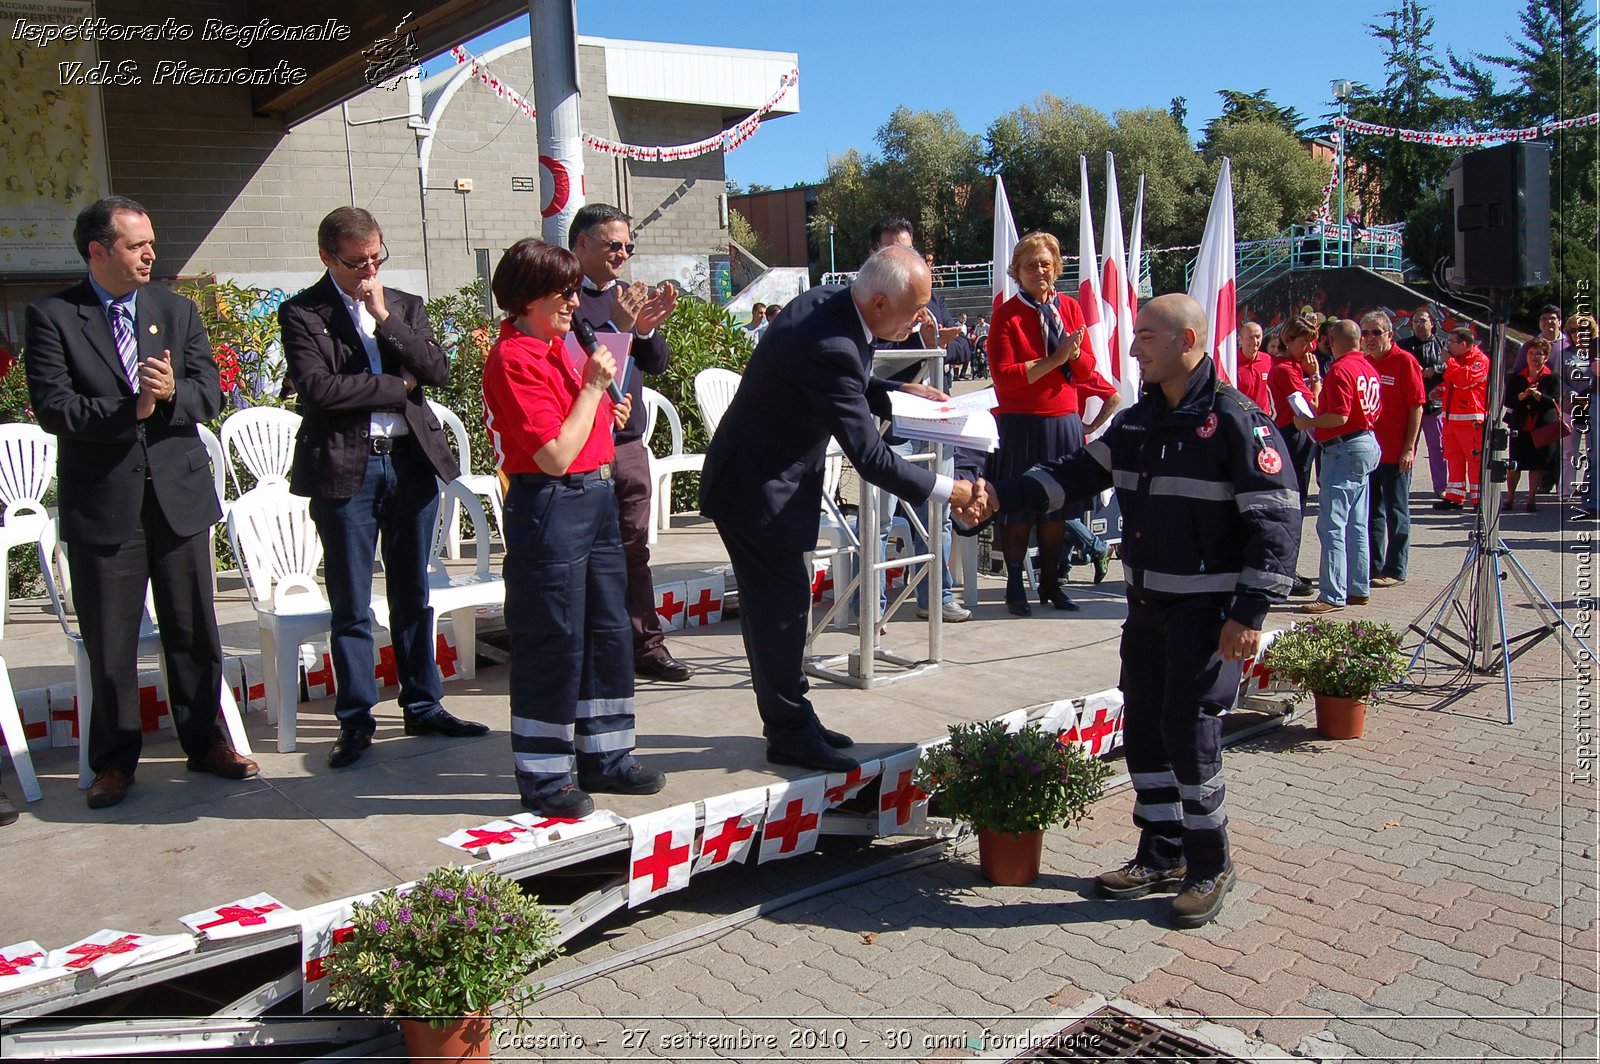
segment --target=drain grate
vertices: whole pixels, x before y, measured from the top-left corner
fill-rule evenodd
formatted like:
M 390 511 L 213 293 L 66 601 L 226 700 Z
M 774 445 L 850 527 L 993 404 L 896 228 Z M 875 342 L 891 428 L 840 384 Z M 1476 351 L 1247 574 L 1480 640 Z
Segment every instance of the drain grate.
M 1009 1064 L 1033 1061 L 1060 1062 L 1085 1062 L 1113 1060 L 1204 1062 L 1208 1064 L 1247 1064 L 1239 1058 L 1225 1055 L 1197 1039 L 1107 1006 L 1044 1039 L 1025 1054 L 1012 1058 Z

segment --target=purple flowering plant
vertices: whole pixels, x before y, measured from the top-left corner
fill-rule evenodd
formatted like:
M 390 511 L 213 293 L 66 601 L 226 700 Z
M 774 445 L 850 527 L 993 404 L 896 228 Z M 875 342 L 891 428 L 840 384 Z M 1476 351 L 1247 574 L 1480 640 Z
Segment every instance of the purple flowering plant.
M 514 1006 L 531 1003 L 542 987 L 527 982 L 530 971 L 557 955 L 558 921 L 514 881 L 474 869 L 447 867 L 436 869 L 416 883 L 388 890 L 354 906 L 351 933 L 338 944 L 328 963 L 331 1003 L 382 1016 L 427 1019 L 436 1026 L 508 1003 Z
M 1406 676 L 1406 661 L 1400 650 L 1401 636 L 1387 624 L 1366 620 L 1338 621 L 1319 618 L 1296 623 L 1292 629 L 1279 635 L 1269 647 L 1264 664 L 1278 676 L 1314 694 L 1369 700 L 1381 688 L 1401 681 Z
M 1064 742 L 1056 732 L 1047 732 L 1036 722 L 1010 733 L 999 720 L 950 724 L 948 740 L 924 750 L 918 766 L 916 785 L 933 795 L 933 811 L 970 824 L 975 828 L 1016 834 L 1080 822 L 1103 792 L 1111 768 L 1087 753 L 1076 742 Z

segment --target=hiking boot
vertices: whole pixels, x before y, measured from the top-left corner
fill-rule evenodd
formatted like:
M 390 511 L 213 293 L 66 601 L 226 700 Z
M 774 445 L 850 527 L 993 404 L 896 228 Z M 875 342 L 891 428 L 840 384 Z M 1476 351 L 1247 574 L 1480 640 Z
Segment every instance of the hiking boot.
M 548 818 L 569 818 L 578 819 L 590 815 L 594 810 L 594 804 L 589 795 L 577 787 L 569 785 L 552 794 L 533 798 L 524 795 L 521 799 L 521 805 Z
M 1200 927 L 1212 921 L 1220 912 L 1225 896 L 1235 883 L 1236 876 L 1231 863 L 1218 875 L 1204 879 L 1185 879 L 1179 892 L 1172 902 L 1170 909 L 1172 921 L 1179 928 L 1191 929 Z
M 1294 597 L 1306 597 L 1315 594 L 1318 586 L 1313 581 L 1296 575 L 1290 593 Z
M 630 795 L 645 795 L 657 793 L 665 787 L 665 774 L 635 761 L 626 771 L 608 776 L 589 775 L 580 771 L 578 778 L 578 786 L 581 791 L 592 793 L 612 793 Z
M 1100 873 L 1096 878 L 1097 890 L 1100 896 L 1120 900 L 1134 899 L 1159 890 L 1176 890 L 1182 883 L 1186 873 L 1186 866 L 1181 865 L 1171 869 L 1155 869 L 1142 865 L 1135 859 L 1118 869 Z
M 1108 546 L 1092 559 L 1094 577 L 1093 582 L 1098 585 L 1103 582 L 1109 571 L 1111 556 L 1110 546 Z

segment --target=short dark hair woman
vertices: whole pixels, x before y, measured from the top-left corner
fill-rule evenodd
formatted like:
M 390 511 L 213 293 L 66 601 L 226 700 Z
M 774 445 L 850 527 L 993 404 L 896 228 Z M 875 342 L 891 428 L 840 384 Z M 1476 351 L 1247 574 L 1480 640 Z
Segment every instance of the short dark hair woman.
M 515 769 L 522 805 L 548 816 L 581 817 L 594 810 L 588 791 L 649 795 L 662 789 L 666 777 L 633 758 L 635 720 L 632 633 L 626 601 L 627 579 L 611 472 L 613 425 L 625 424 L 630 404 L 615 404 L 606 392 L 618 369 L 612 356 L 603 346 L 594 355 L 574 357 L 565 343 L 577 307 L 581 272 L 577 258 L 569 251 L 529 238 L 509 248 L 491 278 L 496 301 L 507 316 L 486 362 L 483 380 L 485 419 L 500 469 L 510 480 L 504 507 L 506 626 L 511 639 L 510 698 Z

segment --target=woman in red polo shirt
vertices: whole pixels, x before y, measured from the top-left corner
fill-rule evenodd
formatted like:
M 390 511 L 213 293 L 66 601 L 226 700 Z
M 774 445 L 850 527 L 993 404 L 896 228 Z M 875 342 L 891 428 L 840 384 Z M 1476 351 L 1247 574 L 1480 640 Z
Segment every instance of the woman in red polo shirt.
M 988 342 L 990 369 L 998 399 L 999 449 L 991 456 L 987 476 L 994 482 L 1020 476 L 1037 463 L 1062 459 L 1082 448 L 1084 440 L 1078 385 L 1089 382 L 1095 371 L 1094 354 L 1086 338 L 1083 315 L 1076 299 L 1057 293 L 1053 285 L 1063 270 L 1060 243 L 1054 235 L 1036 231 L 1020 239 L 1008 268 L 1021 290 L 996 311 Z M 1085 508 L 1081 500 L 1069 500 L 1064 507 L 1039 517 L 1029 513 L 1001 514 L 997 519 L 1007 572 L 1006 605 L 1013 615 L 1032 615 L 1022 576 L 1030 535 L 1036 521 L 1039 552 L 1038 586 L 1041 602 L 1063 610 L 1079 609 L 1059 588 L 1059 571 L 1067 517 L 1083 518 Z
M 546 816 L 580 817 L 594 811 L 589 791 L 648 795 L 663 789 L 664 775 L 635 761 L 631 623 L 627 607 L 627 578 L 611 471 L 613 426 L 625 423 L 629 406 L 615 404 L 606 392 L 618 368 L 605 347 L 586 357 L 564 344 L 578 303 L 581 268 L 571 252 L 530 238 L 513 245 L 497 265 L 491 282 L 496 301 L 507 316 L 484 367 L 485 420 L 500 468 L 510 482 L 504 506 L 506 625 L 510 638 L 510 700 L 516 777 L 523 805 Z

